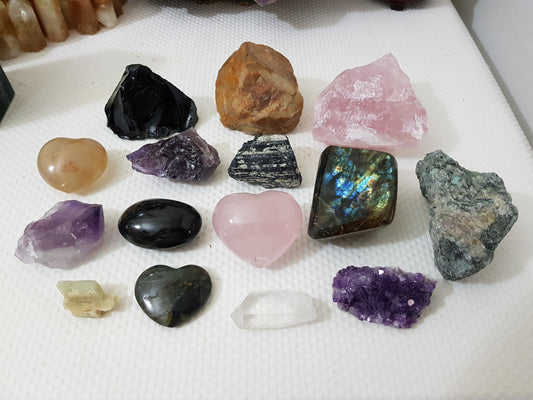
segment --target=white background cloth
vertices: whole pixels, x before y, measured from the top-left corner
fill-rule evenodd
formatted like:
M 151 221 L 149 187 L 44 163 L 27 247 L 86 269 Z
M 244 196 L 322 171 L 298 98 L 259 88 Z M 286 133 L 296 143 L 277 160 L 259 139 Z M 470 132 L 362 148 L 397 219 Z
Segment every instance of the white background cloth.
M 199 5 L 186 1 L 129 1 L 117 27 L 91 36 L 71 35 L 67 42 L 51 45 L 38 54 L 27 54 L 2 64 L 17 94 L 0 126 L 3 194 L 0 251 L 1 270 L 0 397 L 7 399 L 334 399 L 532 399 L 533 343 L 533 263 L 531 256 L 533 181 L 533 153 L 491 74 L 449 0 L 425 1 L 402 12 L 391 11 L 383 0 L 284 0 L 264 8 L 228 4 Z M 219 67 L 244 40 L 266 44 L 281 52 L 292 62 L 305 102 L 302 120 L 290 137 L 304 178 L 300 189 L 286 190 L 296 198 L 308 219 L 318 158 L 325 145 L 312 140 L 313 104 L 320 91 L 342 70 L 368 64 L 391 51 L 397 58 L 429 115 L 430 130 L 418 149 L 394 152 L 399 164 L 399 194 L 395 220 L 386 228 L 331 242 L 315 242 L 306 235 L 307 221 L 294 245 L 269 269 L 257 269 L 239 260 L 217 239 L 210 222 L 214 206 L 224 195 L 235 192 L 259 192 L 264 189 L 233 180 L 225 173 L 234 154 L 250 136 L 225 129 L 219 122 L 214 99 L 214 85 Z M 521 216 L 497 250 L 493 263 L 476 275 L 459 282 L 445 282 L 435 268 L 428 230 L 428 211 L 414 172 L 416 161 L 434 149 L 442 149 L 469 169 L 496 172 L 502 177 Z M 134 172 L 124 156 L 147 142 L 123 141 L 107 128 L 103 108 L 128 63 L 144 63 L 194 99 L 199 111 L 198 133 L 219 150 L 222 163 L 210 181 L 197 185 L 177 183 Z M 350 265 L 397 266 L 439 280 L 431 304 L 414 328 L 401 330 L 360 321 L 338 309 L 331 301 L 331 282 L 338 269 Z M 68 271 L 21 263 L 12 255 L 26 224 L 41 217 L 54 204 L 67 198 L 103 204 L 107 226 L 102 245 L 84 265 Z M 188 324 L 172 329 L 159 326 L 143 314 L 133 298 L 133 286 L 140 272 L 157 263 L 175 267 L 198 263 L 210 272 L 214 285 L 212 296 L 202 313 Z M 157 197 L 172 198 L 194 205 L 205 221 L 199 237 L 181 249 L 158 251 L 134 247 L 119 235 L 116 222 L 123 210 L 136 201 Z M 43 143 L 57 136 L 95 138 L 109 150 L 109 167 L 99 182 L 82 194 L 66 194 L 49 187 L 36 172 L 36 156 Z M 263 289 L 301 289 L 316 299 L 320 314 L 318 322 L 283 330 L 245 331 L 236 328 L 229 315 L 250 291 Z M 61 306 L 63 298 L 55 286 L 58 280 L 95 279 L 109 292 L 119 296 L 119 307 L 103 319 L 76 319 Z

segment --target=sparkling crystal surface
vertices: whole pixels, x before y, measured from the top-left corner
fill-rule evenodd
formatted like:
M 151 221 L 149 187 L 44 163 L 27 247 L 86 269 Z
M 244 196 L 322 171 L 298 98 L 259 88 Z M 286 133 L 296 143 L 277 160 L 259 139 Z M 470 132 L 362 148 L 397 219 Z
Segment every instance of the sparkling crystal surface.
M 416 165 L 416 172 L 423 196 L 428 199 L 430 212 L 429 231 L 433 246 L 435 263 L 444 278 L 451 280 L 462 279 L 479 271 L 492 262 L 495 249 L 511 228 L 518 218 L 518 210 L 512 203 L 511 195 L 507 191 L 503 181 L 496 173 L 482 173 L 465 169 L 449 156 L 439 150 L 428 154 Z
M 397 164 L 395 159 L 391 154 L 374 150 L 356 149 L 330 146 L 324 150 L 321 156 L 316 179 L 308 229 L 309 236 L 314 239 L 324 239 L 380 227 L 391 223 L 394 217 L 397 194 Z
M 231 315 L 232 319 L 239 328 L 244 329 L 266 329 L 283 328 L 308 322 L 313 321 L 317 318 L 317 312 L 312 298 L 304 292 L 285 290 L 272 290 L 270 291 L 257 291 L 251 292 L 235 310 Z
M 198 119 L 195 103 L 187 96 L 172 84 L 153 72 L 148 67 L 138 64 L 128 65 L 118 85 L 105 106 L 105 111 L 110 129 L 121 138 L 133 140 L 151 138 L 162 138 L 176 132 L 181 132 L 195 125 Z
M 301 183 L 302 179 L 293 150 L 286 135 L 259 135 L 252 140 L 244 143 L 232 161 L 227 173 L 234 179 L 244 181 L 251 184 L 257 184 L 267 188 L 291 188 L 298 187 Z
M 132 244 L 145 248 L 156 249 L 163 249 L 177 247 L 189 242 L 196 237 L 202 227 L 202 218 L 196 209 L 188 204 L 170 199 L 148 199 L 136 203 L 126 209 L 118 220 L 118 228 L 121 235 Z
M 38 170 L 42 178 L 50 185 L 56 189 L 68 193 L 80 191 L 90 186 L 100 178 L 105 171 L 108 163 L 107 153 L 104 147 L 98 142 L 94 140 L 86 138 L 77 139 L 65 138 L 56 138 L 47 142 L 41 149 L 38 155 L 37 162 Z
M 219 201 L 214 210 L 212 220 L 214 230 L 223 243 L 239 257 L 248 263 L 257 267 L 265 267 L 273 263 L 286 252 L 300 233 L 302 222 L 302 213 L 299 205 L 293 197 L 284 192 L 271 190 L 259 194 L 239 193 L 227 195 Z
M 333 300 L 341 310 L 346 311 L 363 321 L 368 321 L 398 328 L 409 328 L 416 323 L 422 312 L 430 303 L 430 298 L 437 283 L 420 273 L 405 272 L 395 267 L 379 267 L 373 268 L 366 266 L 361 267 L 349 266 L 339 271 L 333 280 Z
M 213 174 L 220 163 L 220 159 L 215 148 L 210 145 L 202 138 L 198 134 L 194 128 L 191 128 L 170 138 L 161 140 L 155 143 L 144 145 L 138 150 L 126 156 L 128 160 L 132 162 L 132 168 L 141 173 L 154 175 L 160 177 L 184 181 L 201 181 L 206 179 Z
M 138 278 L 135 284 L 135 297 L 139 305 L 145 314 L 160 325 L 171 327 L 183 324 L 196 314 L 206 303 L 211 293 L 212 281 L 207 271 L 201 267 L 194 265 L 188 265 L 177 269 L 162 265 L 156 265 L 145 270 Z
M 19 240 L 15 256 L 25 263 L 38 263 L 49 267 L 68 268 L 79 265 L 95 248 L 103 236 L 104 226 L 103 206 L 96 204 L 88 204 L 73 200 L 68 200 L 56 204 L 40 219 L 27 225 L 22 236 Z
M 366 66 L 347 70 L 338 75 L 320 94 L 315 104 L 315 123 L 312 131 L 314 139 L 333 145 L 367 148 L 415 147 L 428 131 L 427 112 L 415 95 L 408 77 L 401 69 L 395 57 L 390 53 L 380 59 Z
M 80 281 L 62 281 L 58 282 L 57 287 L 64 297 L 63 307 L 68 310 L 76 317 L 100 318 L 107 312 L 114 308 L 116 298 L 113 296 L 106 295 L 100 285 L 95 280 L 84 280 Z

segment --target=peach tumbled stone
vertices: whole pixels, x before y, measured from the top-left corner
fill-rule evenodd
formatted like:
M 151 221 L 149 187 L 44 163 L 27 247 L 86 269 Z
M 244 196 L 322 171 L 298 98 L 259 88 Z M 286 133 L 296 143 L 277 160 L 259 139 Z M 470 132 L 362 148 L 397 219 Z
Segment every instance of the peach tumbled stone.
M 59 137 L 51 140 L 44 145 L 41 149 L 38 156 L 37 162 L 39 173 L 46 182 L 54 188 L 67 193 L 76 192 L 85 189 L 94 183 L 104 172 L 107 166 L 108 160 L 105 148 L 99 142 L 87 138 L 75 139 Z

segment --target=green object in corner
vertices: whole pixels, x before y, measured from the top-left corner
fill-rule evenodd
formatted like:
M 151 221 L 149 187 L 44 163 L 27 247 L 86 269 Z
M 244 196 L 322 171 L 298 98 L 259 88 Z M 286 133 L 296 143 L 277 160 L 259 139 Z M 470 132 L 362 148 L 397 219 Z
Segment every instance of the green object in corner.
M 2 68 L 0 66 L 0 121 L 2 120 L 6 112 L 10 105 L 15 93 Z

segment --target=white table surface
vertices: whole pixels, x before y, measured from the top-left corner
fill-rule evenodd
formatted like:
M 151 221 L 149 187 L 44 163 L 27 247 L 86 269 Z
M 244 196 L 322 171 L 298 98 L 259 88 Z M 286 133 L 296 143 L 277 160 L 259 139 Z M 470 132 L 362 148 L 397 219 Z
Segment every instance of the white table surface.
M 533 263 L 531 256 L 533 181 L 533 153 L 494 79 L 449 0 L 425 1 L 402 12 L 392 12 L 382 0 L 283 0 L 262 9 L 229 4 L 199 5 L 184 1 L 129 1 L 117 27 L 91 36 L 72 35 L 67 42 L 51 45 L 38 54 L 26 54 L 2 65 L 17 94 L 0 127 L 4 223 L 0 235 L 0 263 L 1 267 L 0 398 L 11 399 L 327 399 L 529 399 L 533 397 L 533 312 Z M 219 122 L 214 100 L 214 84 L 219 66 L 245 40 L 270 45 L 291 60 L 305 101 L 302 120 L 290 137 L 304 178 L 301 188 L 290 190 L 308 219 L 317 163 L 324 145 L 311 139 L 313 102 L 322 89 L 342 70 L 367 64 L 391 51 L 412 80 L 415 91 L 428 111 L 430 130 L 418 149 L 394 152 L 399 163 L 399 194 L 395 220 L 385 229 L 327 243 L 312 241 L 306 234 L 307 221 L 292 248 L 269 269 L 257 269 L 237 259 L 217 238 L 211 226 L 211 212 L 220 198 L 232 192 L 259 192 L 264 189 L 231 180 L 225 172 L 233 156 L 249 136 L 225 129 Z M 492 264 L 476 275 L 459 282 L 445 282 L 435 268 L 429 236 L 427 205 L 420 192 L 414 170 L 417 161 L 434 149 L 442 149 L 469 169 L 499 173 L 520 212 L 519 220 L 499 246 Z M 127 64 L 144 63 L 195 99 L 199 112 L 198 133 L 219 150 L 222 164 L 209 182 L 194 186 L 134 173 L 124 156 L 146 142 L 122 141 L 107 128 L 103 108 Z M 415 328 L 400 330 L 360 321 L 338 310 L 331 300 L 331 281 L 337 270 L 348 265 L 394 265 L 439 280 L 431 304 Z M 70 271 L 23 264 L 12 255 L 26 224 L 41 217 L 56 202 L 68 199 L 103 204 L 107 224 L 101 248 L 83 265 Z M 159 326 L 144 315 L 133 298 L 133 284 L 143 269 L 159 263 L 177 267 L 191 263 L 205 266 L 214 280 L 213 294 L 202 314 L 186 325 L 171 329 Z M 164 196 L 187 202 L 199 210 L 205 223 L 199 236 L 189 245 L 171 252 L 137 248 L 122 239 L 115 225 L 122 211 L 137 200 Z M 107 148 L 110 160 L 108 170 L 99 182 L 80 196 L 55 191 L 40 178 L 35 165 L 40 146 L 56 136 L 95 138 Z M 240 331 L 228 316 L 251 290 L 290 289 L 307 291 L 319 304 L 319 321 L 286 330 Z M 109 292 L 119 296 L 119 307 L 104 319 L 75 319 L 63 308 L 57 280 L 96 279 Z

